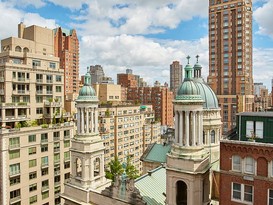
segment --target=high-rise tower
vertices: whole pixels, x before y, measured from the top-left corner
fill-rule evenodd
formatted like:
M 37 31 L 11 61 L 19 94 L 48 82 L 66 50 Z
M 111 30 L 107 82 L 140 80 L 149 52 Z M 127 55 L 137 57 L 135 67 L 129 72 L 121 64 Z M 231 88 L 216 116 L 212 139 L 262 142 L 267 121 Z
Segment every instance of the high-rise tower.
M 69 30 L 60 27 L 55 29 L 54 30 L 54 38 L 55 56 L 56 56 L 60 58 L 60 68 L 64 69 L 65 79 L 64 81 L 65 85 L 64 93 L 65 95 L 79 92 L 79 43 L 75 29 Z
M 170 66 L 170 90 L 174 93 L 174 97 L 175 97 L 177 89 L 178 89 L 182 82 L 182 65 L 180 65 L 179 61 L 173 61 L 173 62 Z
M 254 98 L 253 93 L 252 60 L 252 0 L 209 0 L 209 72 L 208 83 L 217 95 L 219 100 L 219 104 L 222 109 L 223 132 L 226 132 L 234 127 L 236 123 L 236 112 L 252 111 Z

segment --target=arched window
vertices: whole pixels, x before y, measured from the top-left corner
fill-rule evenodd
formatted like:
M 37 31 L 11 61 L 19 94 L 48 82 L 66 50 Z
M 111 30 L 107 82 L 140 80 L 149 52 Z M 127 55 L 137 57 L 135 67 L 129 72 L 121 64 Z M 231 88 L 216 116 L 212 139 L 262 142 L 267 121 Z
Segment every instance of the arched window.
M 251 157 L 247 157 L 244 159 L 245 165 L 245 172 L 247 173 L 254 174 L 255 166 L 255 160 Z
M 99 175 L 100 173 L 100 159 L 98 156 L 94 161 L 94 177 Z
M 16 52 L 21 52 L 22 50 L 20 46 L 16 46 L 15 49 Z
M 232 169 L 233 171 L 237 171 L 241 172 L 241 157 L 238 155 L 233 155 L 232 158 Z
M 213 129 L 211 132 L 211 143 L 215 143 L 215 131 Z
M 25 53 L 29 52 L 29 50 L 26 46 L 23 50 L 24 54 Z
M 82 175 L 82 164 L 81 159 L 77 158 L 76 161 L 76 175 L 77 177 L 81 177 Z
M 185 182 L 181 181 L 177 181 L 176 185 L 177 189 L 176 192 L 177 190 L 176 197 L 176 204 L 179 205 L 187 205 L 187 186 Z

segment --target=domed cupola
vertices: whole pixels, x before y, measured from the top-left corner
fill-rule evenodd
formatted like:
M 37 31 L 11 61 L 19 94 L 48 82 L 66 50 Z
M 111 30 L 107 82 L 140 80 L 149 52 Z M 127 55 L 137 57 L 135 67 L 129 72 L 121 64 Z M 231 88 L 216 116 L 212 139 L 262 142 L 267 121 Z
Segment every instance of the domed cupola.
M 204 102 L 203 104 L 203 108 L 206 109 L 218 109 L 218 100 L 214 92 L 206 83 L 201 76 L 202 66 L 199 64 L 198 59 L 199 61 L 199 56 L 197 55 L 196 57 L 197 61 L 193 68 L 194 70 L 194 76 L 193 80 Z
M 202 100 L 200 93 L 197 87 L 195 82 L 193 81 L 193 77 L 192 72 L 193 74 L 193 69 L 189 62 L 190 57 L 188 55 L 187 60 L 188 58 L 188 63 L 185 67 L 184 69 L 185 71 L 185 77 L 183 82 L 180 86 L 177 92 L 177 94 L 175 100 L 192 101 L 198 101 Z
M 89 72 L 89 70 L 87 67 L 87 72 L 84 77 L 84 86 L 80 89 L 79 94 L 79 95 L 76 101 L 78 102 L 81 101 L 98 101 L 98 99 L 96 95 L 96 93 L 92 86 L 91 85 L 91 76 Z

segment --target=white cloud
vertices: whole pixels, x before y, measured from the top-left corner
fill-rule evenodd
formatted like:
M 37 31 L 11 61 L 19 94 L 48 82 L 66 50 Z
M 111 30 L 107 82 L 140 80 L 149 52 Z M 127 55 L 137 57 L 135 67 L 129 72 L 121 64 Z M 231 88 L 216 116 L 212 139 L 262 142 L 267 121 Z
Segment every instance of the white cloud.
M 207 67 L 208 63 L 207 48 L 208 46 L 207 37 L 194 41 L 172 41 L 168 40 L 162 41 L 154 39 L 150 39 L 139 36 L 126 35 L 124 34 L 119 36 L 106 37 L 102 36 L 86 36 L 82 38 L 80 47 L 81 51 L 81 67 L 85 68 L 90 65 L 99 64 L 103 66 L 106 74 L 114 78 L 115 80 L 117 72 L 125 72 L 125 68 L 132 68 L 135 74 L 142 76 L 147 82 L 148 80 L 151 85 L 156 79 L 163 83 L 166 81 L 168 82 L 169 78 L 166 70 L 169 70 L 169 66 L 174 60 L 178 60 L 182 64 L 186 64 L 186 55 L 190 55 L 194 58 L 190 60 L 193 65 L 196 61 L 194 57 L 196 54 L 200 54 L 200 63 L 202 63 L 204 67 L 204 77 L 208 71 Z M 80 71 L 83 75 L 86 70 L 84 69 Z M 148 71 L 149 75 L 146 75 Z
M 87 5 L 85 10 L 81 10 L 80 15 L 74 18 L 75 22 L 70 25 L 81 30 L 81 35 L 108 35 L 131 34 L 144 34 L 159 33 L 163 32 L 167 29 L 175 29 L 181 21 L 186 21 L 191 19 L 195 16 L 207 17 L 207 13 L 208 1 L 192 0 L 151 0 L 147 1 L 141 0 L 137 1 L 133 0 L 120 0 L 116 1 L 98 0 L 84 0 L 79 2 L 74 8 L 80 9 L 83 4 Z M 71 7 L 69 1 L 65 5 L 63 0 L 50 0 L 59 5 Z M 76 20 L 82 20 L 78 23 Z
M 268 35 L 272 37 L 273 37 L 273 29 L 272 24 L 273 12 L 272 14 L 273 6 L 273 0 L 267 0 L 269 1 L 265 3 L 260 7 L 258 8 L 254 11 L 253 16 L 257 23 L 258 23 L 259 27 L 258 33 L 264 35 Z
M 35 6 L 33 7 L 39 8 L 46 5 L 47 4 L 43 1 L 45 0 L 10 0 L 6 1 L 13 5 L 15 5 L 19 7 L 26 7 L 30 5 Z

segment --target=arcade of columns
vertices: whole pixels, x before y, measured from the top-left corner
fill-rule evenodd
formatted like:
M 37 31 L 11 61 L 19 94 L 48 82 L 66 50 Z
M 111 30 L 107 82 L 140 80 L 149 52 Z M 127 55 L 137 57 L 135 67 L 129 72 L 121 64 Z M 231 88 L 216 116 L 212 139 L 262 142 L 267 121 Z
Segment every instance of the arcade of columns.
M 203 112 L 201 111 L 176 111 L 175 116 L 175 127 L 179 129 L 175 129 L 175 142 L 181 146 L 187 146 L 185 147 L 192 146 L 198 146 L 203 145 Z
M 91 107 L 85 108 L 87 107 L 78 107 L 77 110 L 77 119 L 80 119 L 80 121 L 77 126 L 78 134 L 84 134 L 97 133 L 98 131 L 98 112 L 96 107 Z

